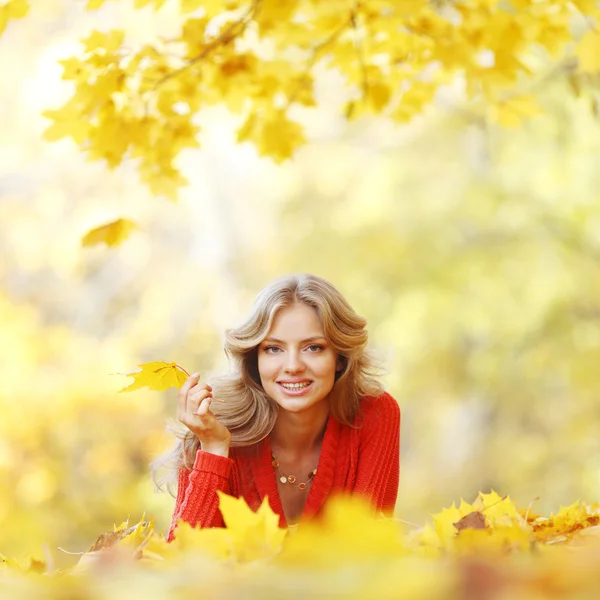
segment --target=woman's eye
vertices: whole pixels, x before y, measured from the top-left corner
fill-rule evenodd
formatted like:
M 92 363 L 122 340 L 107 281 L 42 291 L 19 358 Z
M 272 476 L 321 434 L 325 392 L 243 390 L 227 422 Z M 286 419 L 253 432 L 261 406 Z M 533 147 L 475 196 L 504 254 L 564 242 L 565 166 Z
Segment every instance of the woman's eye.
M 268 353 L 276 353 L 280 350 L 278 347 L 274 346 L 268 346 L 264 348 L 264 351 Z
M 317 352 L 323 350 L 323 346 L 317 344 L 313 344 L 308 347 L 311 352 Z

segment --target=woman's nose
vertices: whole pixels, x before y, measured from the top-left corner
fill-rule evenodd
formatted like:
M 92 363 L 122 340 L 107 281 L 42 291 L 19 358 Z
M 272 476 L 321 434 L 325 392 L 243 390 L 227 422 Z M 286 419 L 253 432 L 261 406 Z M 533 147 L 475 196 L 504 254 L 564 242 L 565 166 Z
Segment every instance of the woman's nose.
M 303 363 L 299 354 L 293 352 L 289 352 L 286 358 L 285 369 L 287 372 L 294 373 L 301 371 L 304 367 Z

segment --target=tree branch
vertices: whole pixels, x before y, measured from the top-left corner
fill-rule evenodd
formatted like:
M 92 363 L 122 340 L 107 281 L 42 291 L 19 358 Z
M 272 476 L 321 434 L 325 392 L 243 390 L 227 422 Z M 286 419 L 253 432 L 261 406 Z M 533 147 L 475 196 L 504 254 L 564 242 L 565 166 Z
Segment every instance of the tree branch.
M 207 57 L 214 49 L 220 45 L 225 44 L 241 34 L 252 19 L 257 11 L 262 0 L 253 0 L 246 13 L 238 20 L 233 22 L 203 49 L 201 53 L 191 59 L 183 66 L 170 72 L 156 82 L 152 90 L 153 92 L 167 81 L 176 77 Z

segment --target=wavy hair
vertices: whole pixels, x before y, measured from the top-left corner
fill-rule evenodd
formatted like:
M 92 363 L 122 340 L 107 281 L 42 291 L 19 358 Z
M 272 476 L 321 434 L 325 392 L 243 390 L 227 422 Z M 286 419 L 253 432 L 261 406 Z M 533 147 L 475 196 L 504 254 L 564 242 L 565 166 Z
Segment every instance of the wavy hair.
M 224 348 L 230 363 L 230 372 L 210 379 L 214 398 L 225 401 L 212 403 L 211 409 L 217 417 L 231 432 L 231 447 L 252 446 L 267 437 L 273 429 L 277 416 L 278 406 L 266 393 L 262 387 L 258 370 L 258 347 L 271 329 L 275 316 L 280 309 L 298 303 L 314 307 L 322 324 L 325 338 L 341 359 L 343 368 L 336 373 L 334 385 L 329 397 L 331 415 L 342 424 L 353 426 L 359 412 L 361 396 L 380 395 L 382 388 L 376 376 L 378 371 L 366 348 L 368 337 L 365 319 L 359 316 L 335 287 L 323 278 L 310 274 L 287 275 L 273 281 L 258 294 L 248 318 L 239 327 L 226 330 Z M 152 475 L 158 489 L 162 490 L 165 483 L 172 494 L 180 467 L 191 469 L 201 442 L 189 429 L 177 423 L 168 427 L 178 439 L 174 448 L 156 459 L 151 465 Z M 159 478 L 158 470 L 167 470 L 165 477 Z

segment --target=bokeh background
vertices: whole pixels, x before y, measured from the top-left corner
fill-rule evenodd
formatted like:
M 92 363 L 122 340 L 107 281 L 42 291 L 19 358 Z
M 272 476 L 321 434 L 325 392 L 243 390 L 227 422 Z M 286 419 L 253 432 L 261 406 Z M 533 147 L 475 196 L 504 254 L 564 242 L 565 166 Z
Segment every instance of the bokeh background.
M 201 149 L 183 154 L 180 163 L 191 183 L 177 204 L 151 196 L 128 163 L 111 172 L 103 164 L 87 162 L 72 142 L 46 143 L 40 138 L 48 123 L 40 112 L 58 106 L 71 93 L 56 60 L 70 56 L 90 30 L 120 23 L 135 40 L 166 33 L 177 24 L 177 14 L 133 11 L 128 3 L 115 3 L 99 13 L 87 13 L 67 1 L 42 0 L 34 15 L 11 25 L 0 40 L 0 322 L 0 554 L 50 554 L 59 567 L 77 559 L 64 552 L 84 552 L 100 533 L 129 518 L 153 517 L 158 529 L 167 529 L 174 500 L 154 491 L 147 467 L 171 442 L 164 423 L 175 416 L 176 391 L 119 393 L 131 380 L 122 374 L 147 361 L 165 360 L 208 374 L 225 368 L 222 330 L 243 320 L 256 293 L 273 278 L 288 272 L 311 272 L 330 279 L 369 322 L 371 345 L 386 365 L 385 383 L 402 408 L 401 481 L 396 516 L 418 524 L 450 503 L 493 489 L 545 514 L 580 498 L 590 503 L 600 500 L 600 203 L 600 129 L 590 97 L 576 97 L 564 77 L 549 78 L 539 91 L 544 112 L 508 130 L 490 124 L 461 99 L 460 89 L 448 89 L 421 115 L 403 127 L 372 116 L 349 123 L 336 112 L 343 90 L 334 74 L 320 73 L 317 90 L 320 108 L 303 116 L 310 142 L 283 166 L 258 156 L 253 146 L 235 144 L 234 126 L 240 122 L 219 107 L 202 113 Z M 89 229 L 122 216 L 134 219 L 142 228 L 119 247 L 81 247 L 81 238 Z

